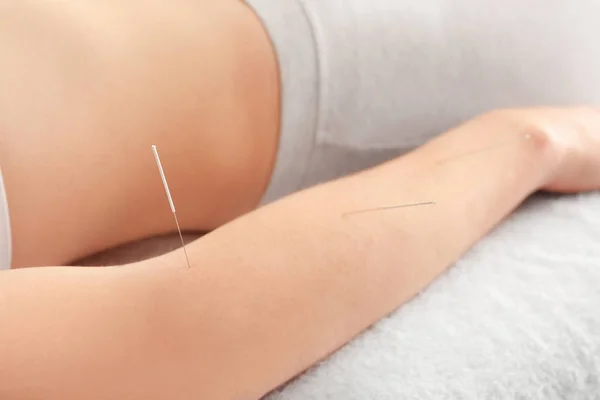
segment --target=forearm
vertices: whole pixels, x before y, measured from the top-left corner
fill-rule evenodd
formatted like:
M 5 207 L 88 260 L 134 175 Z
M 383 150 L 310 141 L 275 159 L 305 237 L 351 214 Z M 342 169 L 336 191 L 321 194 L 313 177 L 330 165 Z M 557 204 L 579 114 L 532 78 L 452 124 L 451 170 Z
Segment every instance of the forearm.
M 406 157 L 361 174 L 300 193 L 225 226 L 190 247 L 192 269 L 178 268 L 171 270 L 160 284 L 169 300 L 168 335 L 189 354 L 185 368 L 191 379 L 202 377 L 209 383 L 202 390 L 216 390 L 224 398 L 235 398 L 234 393 L 250 394 L 252 399 L 290 378 L 343 344 L 371 324 L 414 296 L 549 177 L 554 165 L 552 146 L 536 133 L 528 139 L 519 127 L 496 124 L 498 132 L 489 132 L 490 125 L 475 121 L 435 141 Z M 342 216 L 345 212 L 364 208 L 436 200 L 436 206 Z M 435 165 L 438 160 L 501 142 L 506 144 L 484 154 L 474 155 L 441 166 Z M 183 266 L 181 253 L 174 253 L 151 262 Z M 186 383 L 192 388 L 196 381 Z
M 7 331 L 0 331 L 0 355 L 6 354 L 0 375 L 15 378 L 0 384 L 0 393 L 32 398 L 65 398 L 85 392 L 85 398 L 127 397 L 132 398 L 255 398 L 305 369 L 340 346 L 374 322 L 414 296 L 533 191 L 545 182 L 553 167 L 552 147 L 537 135 L 528 139 L 514 127 L 497 125 L 499 131 L 482 134 L 482 128 L 490 130 L 490 124 L 479 126 L 477 121 L 444 136 L 412 154 L 372 170 L 299 193 L 227 225 L 187 247 L 193 267 L 189 270 L 180 251 L 126 268 L 76 273 L 82 282 L 66 279 L 44 282 L 42 294 L 25 294 L 33 284 L 10 272 L 0 277 L 11 295 L 5 300 L 0 316 L 3 321 L 17 320 L 17 325 Z M 359 209 L 435 199 L 437 205 L 346 216 L 345 212 Z M 435 162 L 494 143 L 507 143 L 483 154 L 473 155 L 440 165 Z M 100 276 L 107 286 L 92 284 Z M 21 364 L 21 360 L 36 360 L 39 364 Z M 42 317 L 55 311 L 56 319 Z M 26 382 L 38 382 L 35 388 L 28 387 Z M 19 298 L 29 298 L 25 307 Z M 75 351 L 70 341 L 77 338 Z

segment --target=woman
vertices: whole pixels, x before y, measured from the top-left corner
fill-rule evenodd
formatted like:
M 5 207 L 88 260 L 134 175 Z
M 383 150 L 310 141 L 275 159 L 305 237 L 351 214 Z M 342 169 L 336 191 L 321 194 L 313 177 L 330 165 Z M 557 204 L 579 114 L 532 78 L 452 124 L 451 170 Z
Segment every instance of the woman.
M 60 267 L 19 269 L 0 273 L 0 399 L 42 398 L 255 399 L 320 360 L 420 291 L 533 191 L 577 192 L 600 189 L 600 112 L 594 107 L 507 110 L 485 113 L 453 129 L 447 129 L 477 112 L 500 106 L 503 99 L 478 86 L 466 92 L 480 95 L 478 100 L 399 96 L 395 86 L 405 61 L 387 53 L 397 38 L 381 30 L 376 41 L 348 46 L 358 34 L 396 26 L 406 16 L 391 3 L 338 5 L 333 2 L 252 2 L 253 9 L 234 0 L 159 2 L 28 2 L 8 0 L 0 8 L 0 99 L 1 161 L 11 225 L 13 268 L 68 264 L 78 258 L 129 241 L 172 231 L 173 223 L 149 146 L 158 145 L 181 222 L 186 230 L 215 230 L 187 247 L 192 269 L 179 251 L 121 268 L 85 268 Z M 528 100 L 545 103 L 557 98 L 579 103 L 595 101 L 577 78 L 556 71 L 551 91 L 527 91 L 538 76 L 515 69 L 509 74 Z M 456 75 L 467 74 L 459 63 L 452 74 L 431 83 L 428 73 L 446 67 L 425 57 L 415 65 L 422 77 L 403 86 L 455 93 Z M 386 164 L 290 195 L 250 213 L 256 207 L 316 183 L 393 158 Z M 435 205 L 351 215 L 347 213 L 367 208 L 435 200 Z M 590 56 L 587 84 L 600 88 L 599 63 Z M 549 17 L 560 27 L 562 10 L 549 7 Z M 446 130 L 443 134 L 401 158 L 394 157 Z M 531 68 L 550 51 L 528 57 Z M 472 75 L 481 84 L 508 85 Z M 447 58 L 452 59 L 452 45 L 440 45 Z M 430 111 L 441 115 L 434 123 L 427 121 Z

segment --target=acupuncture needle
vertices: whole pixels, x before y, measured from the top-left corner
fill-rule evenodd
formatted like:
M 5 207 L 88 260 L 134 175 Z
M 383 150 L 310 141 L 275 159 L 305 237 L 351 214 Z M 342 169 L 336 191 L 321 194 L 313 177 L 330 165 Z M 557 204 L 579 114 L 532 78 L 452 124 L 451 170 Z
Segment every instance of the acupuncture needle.
M 468 152 L 453 156 L 440 160 L 436 161 L 437 166 L 438 165 L 442 164 L 474 155 L 488 151 L 508 144 L 519 139 L 520 138 L 514 139 L 508 139 L 499 143 L 492 144 L 478 149 L 473 150 Z M 525 134 L 522 138 L 528 141 L 531 137 L 531 134 Z
M 343 216 L 374 212 L 421 206 L 431 205 L 435 205 L 437 201 L 426 201 L 428 202 L 409 203 L 387 206 L 377 207 L 352 211 L 344 213 Z M 459 159 L 485 152 L 510 143 L 516 139 L 510 139 L 477 149 L 458 155 L 436 161 L 436 165 L 439 165 Z M 528 141 L 531 137 L 530 133 L 521 137 Z
M 395 209 L 421 206 L 430 205 L 434 205 L 437 203 L 434 201 L 429 201 L 427 202 L 409 203 L 397 205 L 378 207 L 374 208 L 364 209 L 348 212 L 343 214 L 343 216 L 353 215 L 356 214 L 372 212 L 377 211 L 391 210 Z
M 160 159 L 157 149 L 156 145 L 152 145 L 152 149 L 154 154 L 155 159 L 163 184 L 168 200 L 171 210 L 173 214 L 179 235 L 188 267 L 191 268 L 191 264 L 190 263 L 182 233 L 176 212 L 175 206 L 170 192 L 166 178 Z

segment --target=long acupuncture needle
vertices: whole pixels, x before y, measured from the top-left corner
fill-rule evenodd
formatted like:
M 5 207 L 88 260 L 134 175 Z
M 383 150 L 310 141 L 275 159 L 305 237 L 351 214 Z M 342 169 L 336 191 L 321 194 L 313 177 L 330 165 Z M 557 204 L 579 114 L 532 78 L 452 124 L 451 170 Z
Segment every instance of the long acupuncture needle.
M 377 207 L 375 208 L 364 209 L 348 212 L 343 214 L 343 216 L 353 215 L 356 214 L 372 212 L 376 211 L 391 210 L 395 209 L 412 207 L 430 205 L 434 205 L 437 203 L 434 201 L 430 201 L 426 202 L 410 203 L 390 206 Z
M 173 214 L 178 231 L 183 249 L 189 269 L 191 266 L 180 226 L 177 216 L 175 207 L 168 185 L 160 159 L 157 149 L 156 145 L 152 145 L 152 149 L 154 154 L 155 159 L 163 184 L 168 200 L 171 210 Z

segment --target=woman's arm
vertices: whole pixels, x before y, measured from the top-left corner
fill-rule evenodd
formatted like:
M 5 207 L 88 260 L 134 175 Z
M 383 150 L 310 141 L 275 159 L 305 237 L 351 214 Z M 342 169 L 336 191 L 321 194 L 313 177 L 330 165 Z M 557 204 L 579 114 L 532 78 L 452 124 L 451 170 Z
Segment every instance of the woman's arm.
M 256 398 L 328 355 L 374 322 L 414 296 L 529 195 L 558 176 L 576 183 L 581 180 L 581 155 L 571 152 L 568 158 L 557 144 L 558 125 L 538 116 L 533 121 L 528 113 L 502 112 L 486 115 L 446 134 L 405 157 L 357 175 L 301 192 L 232 222 L 189 246 L 192 269 L 188 269 L 180 251 L 124 268 L 90 269 L 38 269 L 11 271 L 0 275 L 0 398 L 99 398 L 133 398 L 156 399 L 179 398 L 244 399 Z M 347 216 L 343 213 L 363 208 L 435 200 L 437 205 Z M 443 160 L 497 143 L 492 149 L 439 164 Z M 585 126 L 589 126 L 593 112 L 588 111 Z

